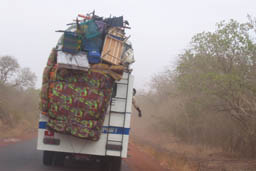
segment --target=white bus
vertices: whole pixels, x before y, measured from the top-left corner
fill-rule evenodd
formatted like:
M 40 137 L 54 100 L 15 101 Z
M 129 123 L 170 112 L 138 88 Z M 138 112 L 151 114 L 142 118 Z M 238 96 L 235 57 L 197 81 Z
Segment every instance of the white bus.
M 47 123 L 48 117 L 40 114 L 38 134 L 37 149 L 43 151 L 43 162 L 45 165 L 62 164 L 66 159 L 71 158 L 79 158 L 79 156 L 88 160 L 95 160 L 101 165 L 104 170 L 111 171 L 121 171 L 121 163 L 122 159 L 127 157 L 129 137 L 130 131 L 130 126 L 132 106 L 133 86 L 134 77 L 128 72 L 124 72 L 123 77 L 120 81 L 116 81 L 112 96 L 111 102 L 108 108 L 108 111 L 105 117 L 104 124 L 102 129 L 102 133 L 98 141 L 93 141 L 81 139 L 70 135 L 61 134 L 56 132 L 52 132 L 47 129 Z

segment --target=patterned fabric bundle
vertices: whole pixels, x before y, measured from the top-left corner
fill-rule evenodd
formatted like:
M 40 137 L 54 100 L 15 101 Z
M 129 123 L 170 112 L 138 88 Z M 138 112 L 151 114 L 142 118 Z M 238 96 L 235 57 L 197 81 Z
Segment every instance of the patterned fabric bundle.
M 96 141 L 99 139 L 104 119 L 110 100 L 114 83 L 114 79 L 110 76 L 104 73 L 94 70 L 90 70 L 87 72 L 83 71 L 58 68 L 58 65 L 53 65 L 57 55 L 53 51 L 49 57 L 48 66 L 44 69 L 43 84 L 41 92 L 41 109 L 43 114 L 49 117 L 48 124 L 47 124 L 49 128 L 61 133 L 70 134 L 77 137 Z

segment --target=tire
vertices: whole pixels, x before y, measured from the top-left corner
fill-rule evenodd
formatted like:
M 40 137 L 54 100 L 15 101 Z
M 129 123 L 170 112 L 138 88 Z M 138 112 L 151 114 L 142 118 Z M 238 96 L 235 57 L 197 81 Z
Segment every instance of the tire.
M 64 165 L 65 155 L 67 154 L 60 152 L 54 152 L 53 159 L 53 165 L 58 166 L 63 166 Z
M 108 158 L 107 156 L 103 162 L 102 169 L 102 170 L 107 171 L 121 171 L 121 167 L 122 159 L 119 157 L 112 157 L 108 156 Z
M 54 152 L 50 151 L 43 151 L 43 164 L 47 166 L 48 166 L 52 165 L 53 161 Z
M 118 157 L 112 157 L 112 170 L 115 171 L 121 171 L 122 158 Z

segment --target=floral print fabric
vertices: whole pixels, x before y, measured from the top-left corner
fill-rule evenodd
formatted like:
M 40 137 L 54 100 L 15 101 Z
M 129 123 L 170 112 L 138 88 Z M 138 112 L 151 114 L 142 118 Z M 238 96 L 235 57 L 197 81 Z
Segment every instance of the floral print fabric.
M 101 72 L 98 72 L 89 70 L 88 72 L 68 69 L 60 68 L 56 65 L 49 65 L 44 69 L 43 82 L 41 93 L 41 102 L 40 106 L 43 114 L 49 117 L 48 123 L 47 124 L 48 128 L 58 132 L 72 135 L 81 138 L 97 141 L 100 136 L 102 127 L 110 100 L 114 83 L 114 79 L 110 76 Z M 53 61 L 55 53 L 51 53 L 49 60 Z M 53 63 L 48 61 L 48 65 Z

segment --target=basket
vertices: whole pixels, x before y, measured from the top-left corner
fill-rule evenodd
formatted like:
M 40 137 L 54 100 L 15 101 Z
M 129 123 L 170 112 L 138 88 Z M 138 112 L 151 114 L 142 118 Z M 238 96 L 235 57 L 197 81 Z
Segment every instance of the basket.
M 71 32 L 64 32 L 63 44 L 62 51 L 72 54 L 75 54 L 79 52 L 81 48 L 81 44 L 82 42 L 80 36 L 78 34 Z

